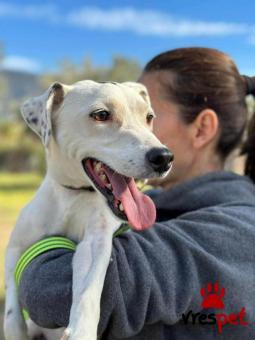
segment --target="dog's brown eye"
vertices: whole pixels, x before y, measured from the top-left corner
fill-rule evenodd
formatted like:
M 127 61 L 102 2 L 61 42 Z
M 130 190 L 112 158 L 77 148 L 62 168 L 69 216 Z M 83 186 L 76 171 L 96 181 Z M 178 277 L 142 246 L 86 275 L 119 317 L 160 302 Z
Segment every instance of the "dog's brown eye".
M 147 123 L 151 123 L 151 122 L 155 116 L 151 113 L 148 113 L 146 117 Z
M 101 110 L 101 111 L 92 112 L 90 115 L 91 117 L 97 121 L 105 121 L 109 120 L 111 115 L 110 114 L 109 112 L 105 110 Z

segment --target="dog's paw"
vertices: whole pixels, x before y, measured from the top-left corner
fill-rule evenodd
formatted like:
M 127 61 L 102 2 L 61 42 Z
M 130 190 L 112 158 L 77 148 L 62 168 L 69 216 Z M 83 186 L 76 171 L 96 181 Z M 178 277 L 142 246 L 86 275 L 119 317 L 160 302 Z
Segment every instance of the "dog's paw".
M 8 315 L 8 316 L 4 321 L 4 330 L 5 340 L 29 340 L 29 339 L 25 325 L 23 322 L 19 322 L 19 319 L 17 318 L 11 316 L 13 315 Z

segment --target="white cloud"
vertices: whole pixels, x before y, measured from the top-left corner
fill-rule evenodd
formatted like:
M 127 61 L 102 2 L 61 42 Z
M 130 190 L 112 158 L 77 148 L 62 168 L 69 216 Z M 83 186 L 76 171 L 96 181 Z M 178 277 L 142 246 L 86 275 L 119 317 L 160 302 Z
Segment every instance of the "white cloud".
M 26 57 L 20 56 L 8 56 L 2 61 L 1 66 L 4 69 L 19 71 L 24 71 L 28 72 L 35 73 L 39 72 L 41 70 L 41 66 L 37 61 Z
M 248 25 L 244 23 L 213 22 L 207 21 L 195 20 L 180 18 L 158 11 L 150 10 L 141 10 L 129 7 L 107 9 L 103 9 L 99 7 L 86 7 L 78 8 L 72 11 L 65 13 L 59 8 L 53 5 L 18 5 L 5 2 L 0 2 L 0 17 L 8 17 L 21 18 L 33 20 L 42 20 L 65 25 L 69 25 L 96 30 L 121 31 L 130 31 L 136 34 L 144 35 L 167 36 L 218 36 L 245 35 L 248 37 L 255 34 L 255 26 Z
M 139 34 L 147 35 L 170 36 L 213 36 L 237 34 L 243 34 L 247 32 L 248 28 L 247 24 L 241 24 L 218 22 L 211 22 L 177 19 L 161 12 L 145 10 L 138 10 L 131 8 L 120 8 L 108 10 L 104 10 L 95 7 L 93 8 L 85 8 L 71 12 L 67 16 L 67 22 L 82 27 L 86 27 L 92 29 L 111 30 L 118 31 L 123 30 L 132 31 Z

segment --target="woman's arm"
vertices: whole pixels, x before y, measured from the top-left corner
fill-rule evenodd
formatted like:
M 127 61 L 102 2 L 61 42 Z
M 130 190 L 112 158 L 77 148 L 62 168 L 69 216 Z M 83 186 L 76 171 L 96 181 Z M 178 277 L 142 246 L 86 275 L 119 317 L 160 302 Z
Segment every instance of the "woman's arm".
M 191 309 L 197 313 L 201 308 L 200 287 L 208 282 L 214 282 L 220 280 L 220 284 L 228 288 L 230 284 L 234 286 L 246 279 L 240 274 L 242 266 L 237 272 L 238 261 L 243 262 L 242 256 L 246 256 L 237 237 L 238 230 L 233 227 L 234 220 L 223 214 L 219 217 L 218 211 L 204 209 L 203 212 L 191 212 L 184 217 L 163 223 L 156 223 L 154 227 L 141 233 L 133 232 L 127 232 L 113 240 L 112 258 L 107 271 L 101 302 L 101 317 L 98 331 L 100 336 L 106 329 L 117 338 L 124 338 L 139 333 L 146 323 L 152 324 L 160 321 L 169 325 L 177 323 L 185 313 Z M 36 323 L 45 327 L 53 327 L 67 326 L 71 304 L 72 284 L 72 253 L 64 250 L 56 250 L 43 255 L 33 261 L 24 272 L 20 287 L 20 299 L 23 306 L 28 309 L 31 317 Z M 230 301 L 235 291 L 232 287 L 228 293 Z M 235 265 L 235 271 L 230 267 Z

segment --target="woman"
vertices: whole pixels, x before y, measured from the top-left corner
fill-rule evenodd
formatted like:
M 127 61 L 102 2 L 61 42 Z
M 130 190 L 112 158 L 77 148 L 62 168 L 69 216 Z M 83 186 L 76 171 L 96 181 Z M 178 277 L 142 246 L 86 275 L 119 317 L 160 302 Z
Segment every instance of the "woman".
M 186 48 L 166 52 L 152 59 L 146 66 L 139 80 L 147 86 L 157 117 L 154 130 L 158 138 L 175 153 L 174 168 L 168 177 L 159 182 L 163 189 L 151 193 L 157 208 L 157 223 L 150 229 L 142 233 L 129 232 L 115 238 L 113 242 L 113 251 L 106 278 L 101 303 L 101 316 L 98 333 L 104 339 L 144 339 L 148 340 L 175 339 L 216 339 L 221 333 L 221 338 L 240 339 L 255 339 L 255 327 L 251 324 L 255 318 L 255 246 L 255 187 L 252 181 L 255 177 L 255 131 L 252 120 L 246 142 L 241 150 L 247 154 L 246 171 L 247 177 L 223 171 L 226 158 L 241 142 L 247 122 L 246 94 L 255 94 L 255 79 L 240 75 L 233 61 L 226 55 L 216 50 L 203 48 Z M 38 257 L 24 271 L 20 287 L 20 299 L 23 306 L 27 308 L 33 320 L 45 327 L 67 326 L 71 301 L 72 267 L 72 252 L 56 249 Z

